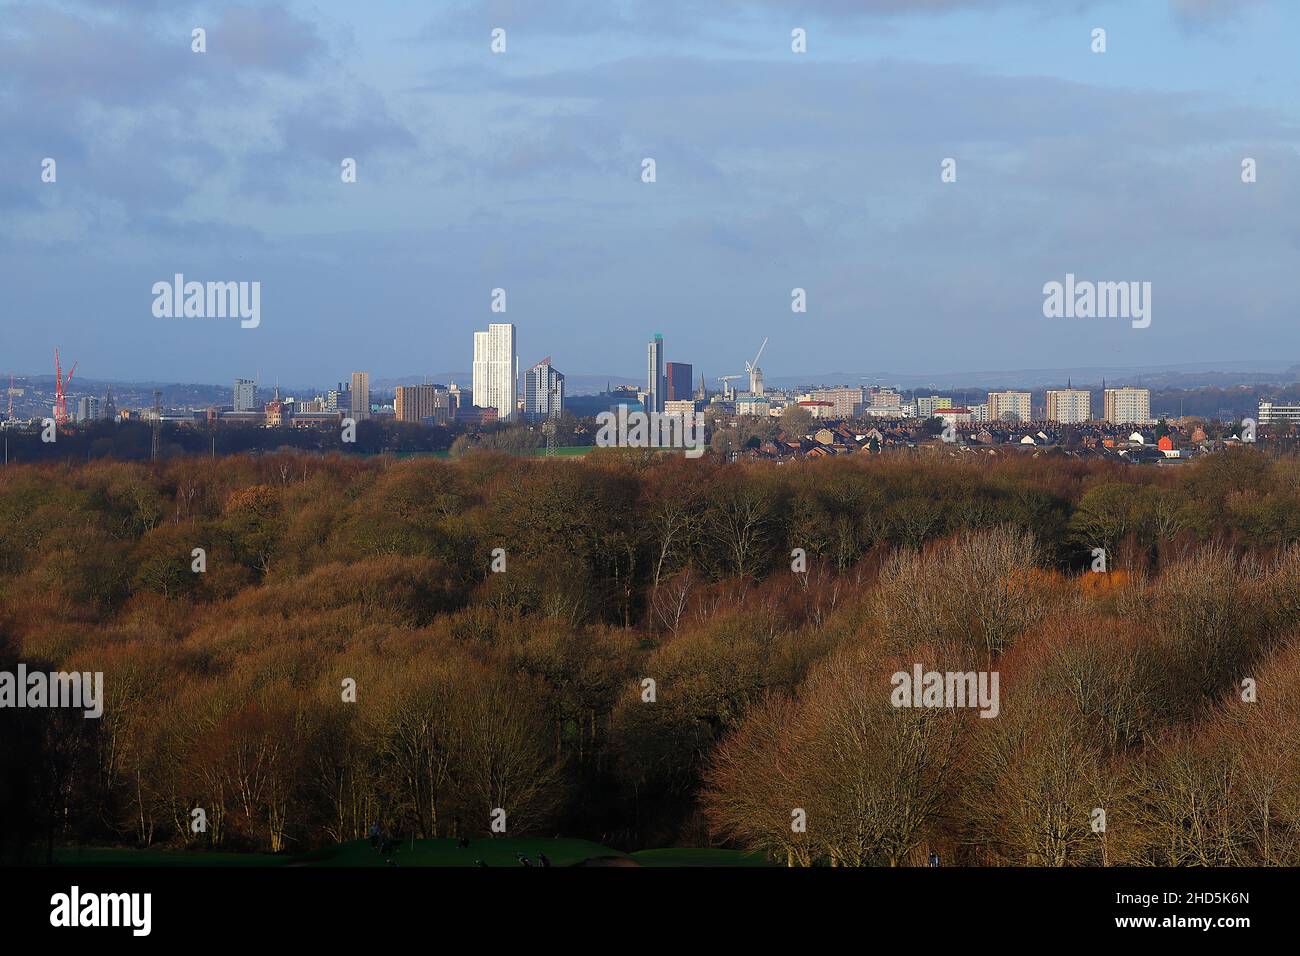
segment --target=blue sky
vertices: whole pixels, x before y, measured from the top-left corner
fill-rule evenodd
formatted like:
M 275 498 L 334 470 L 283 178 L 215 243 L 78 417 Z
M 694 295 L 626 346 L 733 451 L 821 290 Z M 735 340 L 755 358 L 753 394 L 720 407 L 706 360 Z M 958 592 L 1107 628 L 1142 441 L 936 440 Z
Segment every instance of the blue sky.
M 661 330 L 669 360 L 691 362 L 711 376 L 740 371 L 765 336 L 769 377 L 872 370 L 918 372 L 1300 358 L 1293 283 L 1300 252 L 1299 4 L 1256 0 L 1131 0 L 1124 2 L 965 0 L 546 2 L 203 3 L 128 1 L 0 4 L 0 372 L 46 373 L 56 344 L 85 377 L 220 382 L 255 374 L 265 383 L 326 384 L 364 367 L 378 380 L 469 368 L 473 330 L 491 322 L 490 289 L 505 287 L 523 364 L 550 354 L 562 372 L 639 376 L 647 338 Z M 1153 283 L 1153 324 L 1139 331 L 1122 320 L 1044 319 L 1042 285 L 1065 276 Z M 262 282 L 262 324 L 153 317 L 151 285 L 179 271 L 194 280 Z M 790 289 L 807 289 L 808 314 L 790 313 Z M 342 157 L 358 159 L 358 183 L 340 182 Z M 808 30 L 808 53 L 790 52 L 791 28 Z M 190 30 L 206 29 L 208 53 L 190 53 Z M 1259 182 L 1241 183 L 1240 161 L 1257 159 Z M 507 53 L 491 54 L 489 32 L 507 29 Z M 958 182 L 939 182 L 944 157 L 957 159 Z M 1092 28 L 1107 30 L 1107 53 L 1090 52 Z M 640 182 L 642 158 L 656 159 L 658 182 Z M 40 163 L 55 157 L 59 181 L 41 183 Z

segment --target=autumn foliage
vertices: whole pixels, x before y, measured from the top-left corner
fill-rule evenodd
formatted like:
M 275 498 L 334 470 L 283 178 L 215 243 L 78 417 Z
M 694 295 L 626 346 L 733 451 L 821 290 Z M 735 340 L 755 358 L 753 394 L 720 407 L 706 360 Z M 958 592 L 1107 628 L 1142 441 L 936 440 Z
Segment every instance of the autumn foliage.
M 364 836 L 372 822 L 409 836 L 487 835 L 493 808 L 505 808 L 510 833 L 570 834 L 625 847 L 720 844 L 760 849 L 789 865 L 918 865 L 931 854 L 974 865 L 1300 864 L 1300 466 L 1243 450 L 1168 471 L 1047 458 L 947 463 L 901 455 L 765 466 L 599 451 L 580 461 L 542 461 L 475 453 L 453 462 L 288 454 L 131 464 L 23 465 L 0 470 L 0 666 L 104 672 L 107 703 L 98 722 L 59 710 L 0 710 L 0 857 L 31 858 L 69 841 L 295 851 Z M 938 671 L 998 671 L 1001 713 L 891 707 L 890 675 L 918 663 Z M 1107 573 L 1090 571 L 1094 548 L 1107 550 Z M 505 572 L 492 571 L 494 549 L 504 550 Z M 796 548 L 806 555 L 806 571 L 791 570 Z M 207 830 L 190 826 L 201 807 Z

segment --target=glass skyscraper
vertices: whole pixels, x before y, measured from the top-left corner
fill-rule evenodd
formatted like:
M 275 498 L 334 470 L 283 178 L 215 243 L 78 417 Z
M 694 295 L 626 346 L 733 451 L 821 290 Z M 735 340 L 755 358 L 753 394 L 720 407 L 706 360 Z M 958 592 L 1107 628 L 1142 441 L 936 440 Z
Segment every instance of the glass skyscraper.
M 654 337 L 648 344 L 648 374 L 647 397 L 645 404 L 647 412 L 664 412 L 665 390 L 664 363 L 663 352 L 663 336 L 657 332 Z

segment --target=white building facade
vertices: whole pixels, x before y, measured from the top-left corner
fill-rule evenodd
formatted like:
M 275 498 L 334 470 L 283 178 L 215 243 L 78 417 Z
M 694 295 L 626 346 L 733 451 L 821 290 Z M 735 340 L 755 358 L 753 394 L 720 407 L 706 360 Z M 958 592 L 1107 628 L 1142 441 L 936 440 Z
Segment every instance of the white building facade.
M 988 396 L 988 415 L 990 420 L 1026 422 L 1032 421 L 1031 393 L 1020 391 L 1004 391 L 1002 392 L 990 392 Z
M 1090 392 L 1082 389 L 1065 389 L 1061 390 L 1047 390 L 1046 395 L 1046 416 L 1048 420 L 1064 424 L 1082 423 L 1090 420 Z
M 473 404 L 481 408 L 495 408 L 500 420 L 511 419 L 516 411 L 516 398 L 517 360 L 515 326 L 511 323 L 491 323 L 486 331 L 475 331 L 474 336 L 474 356 L 472 374 Z
M 1116 389 L 1106 389 L 1104 393 L 1104 415 L 1106 422 L 1114 424 L 1148 424 L 1152 422 L 1150 411 L 1150 390 L 1141 388 L 1124 387 Z

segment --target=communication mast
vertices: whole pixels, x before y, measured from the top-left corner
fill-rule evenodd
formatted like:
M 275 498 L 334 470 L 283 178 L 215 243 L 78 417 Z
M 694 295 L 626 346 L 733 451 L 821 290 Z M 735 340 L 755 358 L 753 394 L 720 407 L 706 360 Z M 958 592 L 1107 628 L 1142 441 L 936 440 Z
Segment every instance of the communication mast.
M 161 390 L 154 389 L 154 416 L 152 426 L 151 460 L 157 461 L 159 457 L 161 420 Z

